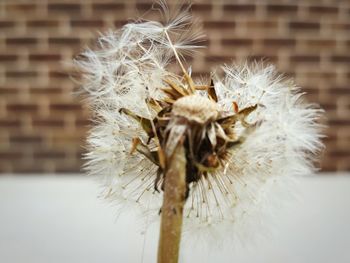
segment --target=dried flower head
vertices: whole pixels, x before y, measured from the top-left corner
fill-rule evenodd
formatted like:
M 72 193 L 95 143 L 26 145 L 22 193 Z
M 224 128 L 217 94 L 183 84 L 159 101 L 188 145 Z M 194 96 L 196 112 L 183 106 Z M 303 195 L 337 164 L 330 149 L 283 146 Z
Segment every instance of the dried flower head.
M 152 211 L 156 217 L 160 211 L 165 170 L 177 144 L 181 142 L 185 145 L 186 165 L 186 186 L 185 227 L 194 222 L 191 226 L 226 225 L 239 225 L 253 217 L 252 212 L 264 200 L 268 188 L 275 179 L 283 180 L 296 175 L 308 174 L 313 167 L 313 156 L 322 147 L 317 120 L 321 112 L 318 108 L 304 102 L 302 95 L 294 84 L 278 75 L 274 67 L 259 63 L 228 66 L 223 67 L 224 79 L 213 74 L 207 84 L 193 79 L 189 70 L 185 69 L 183 55 L 191 53 L 197 48 L 196 43 L 201 36 L 187 9 L 172 17 L 163 5 L 166 22 L 142 21 L 127 24 L 119 30 L 100 37 L 98 41 L 100 47 L 97 51 L 87 50 L 75 61 L 83 73 L 83 89 L 86 93 L 93 111 L 95 124 L 89 135 L 86 168 L 91 174 L 102 178 L 106 196 L 122 205 L 138 205 L 142 211 Z M 182 73 L 176 74 L 168 69 L 174 57 Z

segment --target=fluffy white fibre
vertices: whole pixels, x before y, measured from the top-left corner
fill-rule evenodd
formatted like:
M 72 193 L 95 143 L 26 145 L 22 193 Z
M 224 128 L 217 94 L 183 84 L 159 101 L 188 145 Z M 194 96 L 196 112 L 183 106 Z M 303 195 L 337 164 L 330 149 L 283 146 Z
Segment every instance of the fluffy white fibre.
M 222 67 L 225 74 L 223 79 L 214 76 L 214 84 L 219 107 L 234 114 L 232 103 L 236 102 L 240 109 L 257 104 L 258 108 L 246 118 L 249 123 L 258 123 L 257 128 L 247 135 L 244 142 L 238 147 L 231 151 L 229 160 L 224 168 L 210 175 L 208 180 L 203 179 L 200 184 L 192 185 L 184 213 L 184 222 L 185 232 L 192 233 L 198 230 L 199 235 L 210 233 L 216 240 L 244 236 L 249 238 L 248 232 L 253 233 L 261 226 L 259 216 L 274 209 L 269 206 L 281 197 L 269 195 L 271 189 L 280 184 L 289 183 L 292 177 L 309 174 L 313 168 L 313 157 L 322 145 L 320 141 L 320 127 L 317 123 L 321 110 L 303 101 L 303 96 L 292 82 L 285 80 L 277 74 L 274 67 L 257 63 Z M 164 79 L 178 81 L 179 77 L 168 71 L 169 64 L 175 57 L 179 63 L 182 52 L 192 51 L 196 46 L 192 43 L 200 37 L 196 32 L 192 34 L 185 33 L 192 27 L 188 13 L 185 12 L 164 24 L 147 21 L 125 25 L 121 30 L 101 36 L 98 41 L 99 50 L 86 50 L 76 62 L 83 74 L 83 87 L 93 111 L 95 124 L 88 138 L 88 149 L 86 167 L 88 173 L 101 179 L 104 189 L 104 195 L 118 205 L 121 212 L 132 207 L 149 221 L 149 217 L 157 218 L 162 201 L 162 193 L 153 193 L 153 184 L 156 177 L 157 167 L 142 155 L 137 153 L 130 154 L 132 139 L 138 137 L 146 141 L 148 136 L 136 121 L 118 112 L 120 108 L 124 108 L 146 118 L 153 118 L 156 113 L 148 107 L 146 101 L 152 99 L 160 100 L 166 96 L 160 88 L 165 86 Z M 239 135 L 244 128 L 237 125 L 236 131 Z

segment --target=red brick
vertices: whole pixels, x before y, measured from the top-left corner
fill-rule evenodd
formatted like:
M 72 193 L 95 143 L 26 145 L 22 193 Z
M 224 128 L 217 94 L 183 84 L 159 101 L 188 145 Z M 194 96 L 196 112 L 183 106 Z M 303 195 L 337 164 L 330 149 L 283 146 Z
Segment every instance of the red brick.
M 16 45 L 26 46 L 33 45 L 37 44 L 38 40 L 32 37 L 19 37 L 15 38 L 7 38 L 6 40 L 6 44 L 10 46 L 12 45 Z
M 9 2 L 6 6 L 6 12 L 13 13 L 11 12 L 18 13 L 26 13 L 30 12 L 31 13 L 35 11 L 36 11 L 37 7 L 38 6 L 34 3 L 21 3 Z
M 17 119 L 5 119 L 7 120 L 0 119 L 0 128 L 4 129 L 11 128 L 19 128 L 20 124 L 21 125 L 19 120 Z
M 316 55 L 295 55 L 290 58 L 290 59 L 292 63 L 319 63 L 320 61 L 320 57 Z
M 265 31 L 273 29 L 273 30 L 277 30 L 278 28 L 278 21 L 268 20 L 250 20 L 246 22 L 248 23 L 247 24 L 248 30 L 258 30 Z
M 350 125 L 350 120 L 348 119 L 330 119 L 332 120 L 328 120 L 328 124 L 332 126 L 335 125 L 333 126 L 338 126 L 349 127 Z
M 48 43 L 51 45 L 67 46 L 76 45 L 80 45 L 81 43 L 80 39 L 76 37 L 51 37 L 48 39 Z
M 1 87 L 0 85 L 0 95 L 8 96 L 9 95 L 18 94 L 19 92 L 19 90 L 14 87 Z
M 310 87 L 312 88 L 304 86 L 302 88 L 303 92 L 305 92 L 307 97 L 307 95 L 309 95 L 313 96 L 313 97 L 318 95 L 319 93 L 318 89 L 317 89 Z
M 59 71 L 55 71 L 53 70 L 49 72 L 49 76 L 50 78 L 61 79 L 66 79 L 70 77 L 70 74 L 67 72 Z
M 39 144 L 43 142 L 43 138 L 41 136 L 37 135 L 10 135 L 10 142 L 14 144 L 21 144 L 19 145 L 26 144 Z
M 53 103 L 50 105 L 50 109 L 54 111 L 66 111 L 70 112 L 75 111 L 81 112 L 82 110 L 82 105 L 75 103 Z
M 15 22 L 13 21 L 9 21 L 3 20 L 1 21 L 0 22 L 0 29 L 14 28 L 13 27 L 15 26 Z
M 36 104 L 31 103 L 27 104 L 23 103 L 11 103 L 7 105 L 7 109 L 8 111 L 17 112 L 34 112 L 38 110 L 38 105 Z
M 329 91 L 333 94 L 338 95 L 336 96 L 346 95 L 350 95 L 350 87 L 348 86 L 333 86 L 335 87 L 330 87 Z
M 298 6 L 294 5 L 273 4 L 272 4 L 268 4 L 266 8 L 268 13 L 270 14 L 277 15 L 283 15 L 290 14 L 294 15 L 296 14 L 298 10 Z
M 63 128 L 64 126 L 64 120 L 62 119 L 33 119 L 32 123 L 33 125 L 34 126 L 38 128 Z
M 75 27 L 82 28 L 86 28 L 90 29 L 95 27 L 99 28 L 104 26 L 104 24 L 103 20 L 96 20 L 86 19 L 84 20 L 74 20 L 70 21 L 70 23 L 73 28 Z
M 136 3 L 136 9 L 140 12 L 145 12 L 151 10 L 154 5 L 152 2 L 146 3 L 148 2 L 140 2 Z
M 63 90 L 61 88 L 52 86 L 50 87 L 33 87 L 29 89 L 29 93 L 35 95 L 48 95 L 53 94 L 55 95 L 64 93 L 63 92 Z
M 57 61 L 61 59 L 61 55 L 59 54 L 54 54 L 48 53 L 46 54 L 42 53 L 40 54 L 30 54 L 29 56 L 29 60 L 35 62 L 42 62 Z
M 333 61 L 331 62 L 340 63 L 344 63 L 349 64 L 350 62 L 350 56 L 346 55 L 335 55 L 333 56 L 332 56 L 331 60 Z
M 6 77 L 9 78 L 23 78 L 25 79 L 30 78 L 34 78 L 38 76 L 38 73 L 35 71 L 26 71 L 22 70 L 24 71 L 7 71 L 6 73 Z
M 209 29 L 234 29 L 236 25 L 236 23 L 231 21 L 204 21 L 203 24 L 204 28 Z
M 340 150 L 336 150 L 334 151 L 330 151 L 330 153 L 332 156 L 337 158 L 338 157 L 346 157 L 350 158 L 350 152 L 348 151 Z
M 17 160 L 23 157 L 23 155 L 20 151 L 16 151 L 11 150 L 4 152 L 0 152 L 0 159 L 3 160 Z
M 330 26 L 333 31 L 335 30 L 339 31 L 343 31 L 347 32 L 350 31 L 350 23 L 342 22 L 344 23 L 336 23 L 338 22 L 333 23 L 333 20 L 330 24 Z
M 320 24 L 316 22 L 290 22 L 289 27 L 290 25 L 290 29 L 292 29 L 294 31 L 319 31 L 320 27 Z
M 234 47 L 232 48 L 239 46 L 239 47 L 243 46 L 244 47 L 251 46 L 253 44 L 253 40 L 248 38 L 236 38 L 234 39 L 222 39 L 222 41 L 221 41 L 223 46 Z
M 337 15 L 338 13 L 338 7 L 336 6 L 310 6 L 309 8 L 309 12 L 312 14 L 325 16 L 326 15 L 332 14 L 333 15 Z
M 333 103 L 330 101 L 327 103 L 324 102 L 320 103 L 320 104 L 323 109 L 327 111 L 335 110 L 337 109 L 337 105 Z
M 316 48 L 319 49 L 333 49 L 335 48 L 337 43 L 336 40 L 330 39 L 307 39 L 309 40 L 305 40 L 305 43 L 309 49 L 315 50 Z
M 27 27 L 32 28 L 55 28 L 59 26 L 59 21 L 55 20 L 46 20 L 40 19 L 42 20 L 28 20 L 27 23 Z
M 268 46 L 277 47 L 291 47 L 295 46 L 296 42 L 296 40 L 292 38 L 271 38 L 269 39 L 264 39 L 263 41 L 264 45 Z
M 117 3 L 113 2 L 103 3 L 97 3 L 97 2 L 92 4 L 92 8 L 95 13 L 97 11 L 110 12 L 120 11 L 124 9 L 124 3 Z
M 81 7 L 79 4 L 71 3 L 49 3 L 48 6 L 48 11 L 54 13 L 72 14 L 76 14 L 80 13 Z
M 199 4 L 197 5 L 193 5 L 191 9 L 193 11 L 194 15 L 203 15 L 201 16 L 205 15 L 207 16 L 211 14 L 212 9 L 212 5 L 210 4 Z
M 235 4 L 231 3 L 233 4 L 225 4 L 223 7 L 223 8 L 225 15 L 234 14 L 245 15 L 249 14 L 253 14 L 256 10 L 256 6 L 252 4 Z
M 18 60 L 18 56 L 13 54 L 0 54 L 0 62 L 16 62 Z

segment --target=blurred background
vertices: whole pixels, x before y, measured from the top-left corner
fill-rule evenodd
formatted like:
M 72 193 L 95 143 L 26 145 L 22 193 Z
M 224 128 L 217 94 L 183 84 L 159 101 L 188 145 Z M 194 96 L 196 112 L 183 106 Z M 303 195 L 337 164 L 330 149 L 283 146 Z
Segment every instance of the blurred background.
M 69 62 L 87 46 L 94 42 L 99 32 L 119 27 L 143 14 L 152 7 L 152 1 L 137 0 L 0 0 L 0 173 L 57 173 L 80 172 L 84 141 L 89 127 L 89 114 L 77 97 L 73 95 L 75 85 L 70 78 Z M 310 102 L 319 103 L 326 111 L 327 136 L 325 140 L 326 148 L 320 165 L 323 171 L 350 171 L 350 1 L 323 0 L 293 1 L 258 0 L 254 1 L 206 0 L 194 0 L 192 9 L 195 17 L 201 18 L 207 37 L 206 44 L 208 48 L 196 56 L 193 61 L 193 70 L 199 74 L 206 74 L 216 65 L 233 61 L 263 59 L 276 65 L 279 71 L 295 79 L 296 83 L 304 89 Z M 170 5 L 177 1 L 169 1 Z
M 96 183 L 84 176 L 80 176 L 85 140 L 90 124 L 87 108 L 74 93 L 77 88 L 71 78 L 71 60 L 87 46 L 93 46 L 99 32 L 118 28 L 129 21 L 145 14 L 152 6 L 151 0 L 0 0 L 0 262 L 8 263 L 117 262 L 155 262 L 158 236 L 158 226 L 148 230 L 131 216 L 116 219 L 116 211 L 95 196 L 100 192 Z M 266 262 L 309 263 L 350 262 L 350 204 L 350 66 L 350 0 L 193 0 L 193 14 L 203 21 L 207 48 L 190 60 L 196 75 L 205 74 L 218 65 L 235 61 L 263 59 L 276 65 L 279 71 L 292 78 L 306 92 L 309 102 L 318 103 L 326 112 L 324 122 L 328 127 L 325 140 L 326 147 L 319 165 L 324 176 L 301 178 L 301 189 L 290 189 L 302 202 L 292 202 L 284 216 L 277 216 L 278 209 L 274 210 L 275 222 L 269 222 L 277 236 L 273 239 L 269 236 L 262 242 L 255 242 L 253 248 L 229 246 L 227 250 L 188 246 L 189 253 L 182 252 L 182 262 L 232 262 L 247 263 Z M 170 5 L 180 1 L 168 0 Z M 27 176 L 12 176 L 12 174 L 24 174 Z M 146 16 L 156 18 L 154 13 Z M 244 245 L 251 245 L 252 239 Z

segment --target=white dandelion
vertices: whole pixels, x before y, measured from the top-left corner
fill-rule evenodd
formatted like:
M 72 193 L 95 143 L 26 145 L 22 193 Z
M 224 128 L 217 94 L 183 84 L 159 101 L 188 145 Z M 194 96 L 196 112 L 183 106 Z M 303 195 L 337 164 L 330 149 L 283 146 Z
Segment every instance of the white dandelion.
M 322 112 L 319 108 L 304 101 L 303 95 L 293 82 L 282 77 L 273 66 L 260 63 L 226 66 L 222 66 L 224 78 L 212 74 L 210 83 L 197 82 L 191 78 L 191 74 L 185 67 L 184 55 L 190 54 L 200 46 L 195 45 L 202 37 L 186 8 L 173 17 L 165 10 L 165 23 L 141 20 L 124 26 L 119 30 L 99 37 L 99 50 L 86 50 L 75 62 L 82 72 L 82 86 L 92 108 L 94 124 L 87 141 L 86 168 L 89 174 L 101 178 L 106 198 L 118 203 L 119 207 L 134 206 L 141 213 L 157 217 L 161 214 L 165 177 L 171 159 L 180 143 L 184 148 L 185 168 L 185 186 L 183 215 L 184 219 L 184 232 L 192 230 L 204 231 L 209 229 L 219 239 L 237 235 L 249 221 L 254 226 L 257 211 L 266 210 L 268 192 L 276 181 L 287 182 L 290 178 L 311 173 L 315 157 L 322 146 L 318 120 Z M 181 68 L 181 74 L 176 74 L 168 69 L 175 63 Z M 226 229 L 224 234 L 219 229 Z

